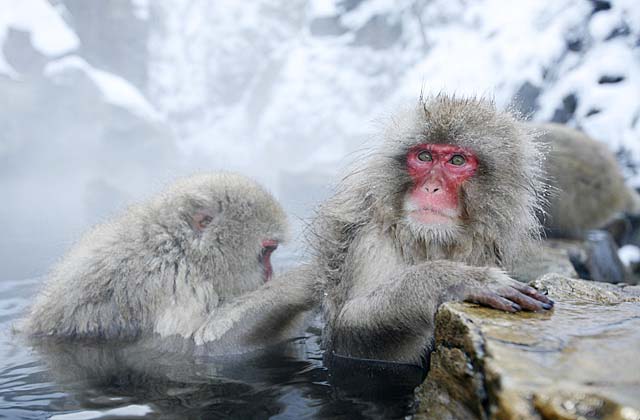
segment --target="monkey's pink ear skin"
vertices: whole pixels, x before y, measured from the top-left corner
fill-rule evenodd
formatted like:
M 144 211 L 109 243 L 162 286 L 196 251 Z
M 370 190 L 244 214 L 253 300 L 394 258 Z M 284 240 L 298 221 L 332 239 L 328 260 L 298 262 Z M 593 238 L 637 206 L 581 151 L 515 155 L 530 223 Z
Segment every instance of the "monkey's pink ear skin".
M 192 217 L 191 224 L 192 228 L 197 231 L 202 231 L 212 222 L 213 218 L 212 216 L 204 212 L 196 212 Z

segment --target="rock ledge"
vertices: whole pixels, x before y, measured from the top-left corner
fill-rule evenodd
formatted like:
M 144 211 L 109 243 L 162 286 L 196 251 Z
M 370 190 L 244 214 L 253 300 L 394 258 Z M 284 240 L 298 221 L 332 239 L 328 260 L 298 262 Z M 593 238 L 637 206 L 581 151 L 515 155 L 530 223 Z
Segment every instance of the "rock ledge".
M 532 284 L 539 289 L 547 290 L 556 303 L 555 309 L 548 313 L 523 313 L 512 315 L 468 304 L 448 303 L 442 306 L 436 317 L 436 349 L 432 355 L 430 372 L 427 379 L 417 392 L 420 405 L 416 418 L 461 419 L 575 419 L 640 420 L 640 286 L 621 286 L 573 279 L 550 273 Z

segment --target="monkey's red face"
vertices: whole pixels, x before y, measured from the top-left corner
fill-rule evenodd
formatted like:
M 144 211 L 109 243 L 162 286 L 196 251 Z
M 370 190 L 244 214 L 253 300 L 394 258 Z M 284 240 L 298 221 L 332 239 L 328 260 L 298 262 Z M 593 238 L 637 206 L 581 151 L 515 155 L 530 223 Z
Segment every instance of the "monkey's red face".
M 422 224 L 431 225 L 435 224 L 442 225 L 452 224 L 460 215 L 460 188 L 463 183 L 474 175 L 478 165 L 478 161 L 476 155 L 468 149 L 446 144 L 420 144 L 410 149 L 407 155 L 407 170 L 413 181 L 413 185 L 409 191 L 405 204 L 405 209 L 411 219 Z
M 263 277 L 265 282 L 269 281 L 272 277 L 273 271 L 272 265 L 270 259 L 272 253 L 277 249 L 278 245 L 278 241 L 270 239 L 262 241 L 262 249 L 259 257 L 259 261 L 262 266 L 263 270 Z

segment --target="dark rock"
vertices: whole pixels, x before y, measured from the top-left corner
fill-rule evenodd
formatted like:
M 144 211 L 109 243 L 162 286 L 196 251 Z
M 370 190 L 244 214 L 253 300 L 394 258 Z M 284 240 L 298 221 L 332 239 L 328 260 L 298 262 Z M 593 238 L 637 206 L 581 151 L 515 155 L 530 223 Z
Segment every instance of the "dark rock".
M 607 41 L 619 37 L 623 37 L 627 36 L 631 34 L 631 31 L 629 27 L 626 23 L 622 23 L 621 25 L 615 28 L 614 29 L 605 39 Z
M 71 18 L 70 24 L 80 39 L 81 43 L 79 54 L 94 66 L 120 75 L 142 90 L 146 89 L 148 53 L 147 48 L 149 22 L 137 18 L 133 12 L 132 0 L 114 0 L 105 2 L 101 0 L 63 0 L 62 3 L 69 11 Z
M 2 46 L 2 52 L 8 63 L 15 70 L 23 76 L 39 77 L 47 61 L 47 57 L 34 48 L 31 41 L 31 32 L 19 30 L 13 28 L 9 28 Z
M 552 122 L 565 123 L 569 121 L 573 116 L 577 107 L 578 103 L 578 99 L 575 93 L 571 93 L 563 98 L 562 102 L 562 106 L 556 109 L 552 118 Z
M 587 233 L 586 241 L 587 257 L 585 264 L 592 280 L 610 283 L 621 283 L 625 281 L 625 269 L 617 254 L 617 247 L 609 232 L 602 230 L 592 230 Z
M 567 46 L 568 50 L 575 52 L 578 52 L 582 50 L 584 46 L 584 44 L 583 40 L 579 38 L 574 38 L 576 39 L 567 39 Z
M 593 6 L 593 12 L 594 14 L 598 12 L 607 10 L 611 9 L 611 2 L 606 0 L 590 0 Z
M 342 25 L 338 16 L 329 16 L 327 17 L 322 17 L 313 19 L 310 24 L 310 31 L 313 36 L 338 36 L 345 33 L 349 30 Z
M 631 281 L 626 270 L 617 253 L 618 248 L 610 233 L 604 230 L 591 230 L 587 232 L 584 240 L 575 239 L 571 240 L 567 239 L 557 239 L 546 241 L 546 246 L 566 251 L 573 266 L 578 275 L 581 279 L 612 283 L 621 283 Z M 566 273 L 560 273 L 566 276 Z
M 353 44 L 357 46 L 368 46 L 372 48 L 380 50 L 389 48 L 395 44 L 402 34 L 402 26 L 400 21 L 396 22 L 390 22 L 388 16 L 382 15 L 375 15 L 360 28 L 356 32 Z
M 601 77 L 598 81 L 599 84 L 613 84 L 618 83 L 625 80 L 625 77 L 620 75 L 606 75 Z
M 542 91 L 540 87 L 533 84 L 527 81 L 523 84 L 522 84 L 516 93 L 512 98 L 510 108 L 515 110 L 523 115 L 530 115 L 539 110 L 538 99 Z
M 588 117 L 595 115 L 596 115 L 602 112 L 602 110 L 600 109 L 595 108 L 591 108 L 586 114 L 585 116 Z
M 338 8 L 343 11 L 345 12 L 349 12 L 357 8 L 364 0 L 339 0 L 337 4 Z

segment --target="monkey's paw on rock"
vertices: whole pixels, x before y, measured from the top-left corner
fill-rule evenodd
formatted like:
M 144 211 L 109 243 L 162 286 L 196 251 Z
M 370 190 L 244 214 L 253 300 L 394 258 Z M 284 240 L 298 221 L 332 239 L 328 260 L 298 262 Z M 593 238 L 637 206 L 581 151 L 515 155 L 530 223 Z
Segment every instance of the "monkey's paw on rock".
M 426 381 L 418 390 L 419 407 L 416 419 L 427 419 L 573 419 L 640 420 L 640 286 L 617 285 L 572 279 L 555 274 L 548 274 L 532 283 L 537 289 L 547 291 L 556 303 L 554 312 L 508 314 L 468 304 L 448 303 L 442 305 L 436 317 L 435 350 L 431 357 L 431 369 Z

